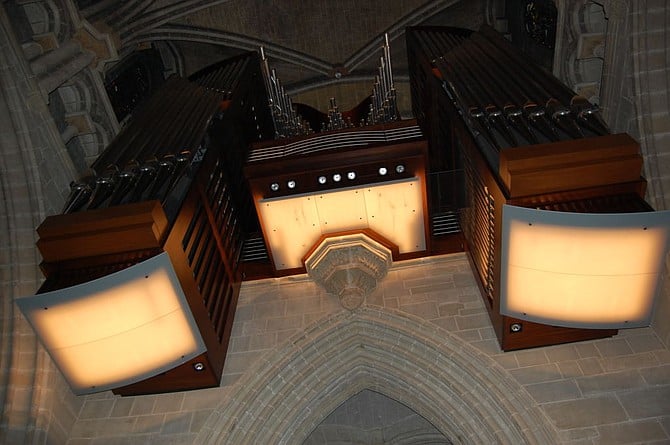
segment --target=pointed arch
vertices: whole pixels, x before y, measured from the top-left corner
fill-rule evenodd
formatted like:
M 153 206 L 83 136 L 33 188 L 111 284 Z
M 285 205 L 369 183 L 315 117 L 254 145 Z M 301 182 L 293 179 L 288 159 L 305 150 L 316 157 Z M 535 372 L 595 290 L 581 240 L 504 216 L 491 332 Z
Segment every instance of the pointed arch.
M 301 443 L 318 424 L 339 405 L 363 389 L 371 389 L 401 402 L 429 421 L 455 444 L 464 443 L 556 443 L 555 431 L 531 398 L 507 373 L 488 357 L 455 336 L 422 320 L 402 313 L 364 306 L 353 312 L 340 312 L 316 323 L 257 363 L 261 369 L 250 372 L 239 380 L 232 399 L 223 401 L 220 408 L 213 412 L 198 438 L 197 443 L 219 444 L 228 443 Z

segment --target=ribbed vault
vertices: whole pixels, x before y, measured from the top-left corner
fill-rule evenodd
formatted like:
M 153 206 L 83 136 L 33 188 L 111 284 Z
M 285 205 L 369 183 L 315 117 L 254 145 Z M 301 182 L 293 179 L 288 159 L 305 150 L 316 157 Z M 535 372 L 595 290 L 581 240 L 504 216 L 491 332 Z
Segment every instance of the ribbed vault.
M 455 444 L 480 443 L 557 443 L 555 432 L 527 393 L 493 361 L 456 337 L 419 319 L 403 314 L 364 306 L 353 312 L 340 312 L 325 320 L 321 320 L 257 363 L 257 368 L 238 381 L 234 399 L 223 401 L 220 408 L 214 411 L 195 442 L 204 444 L 245 443 L 289 444 L 301 443 L 324 418 L 346 400 L 364 389 L 371 389 L 404 404 L 429 421 Z
M 137 13 L 137 17 L 125 18 L 126 23 L 121 31 L 123 46 L 127 50 L 148 42 L 176 41 L 200 44 L 209 44 L 235 51 L 249 51 L 264 47 L 265 53 L 273 63 L 281 62 L 302 71 L 301 80 L 285 83 L 288 91 L 310 84 L 310 89 L 322 86 L 328 82 L 344 82 L 349 75 L 364 76 L 366 80 L 373 80 L 377 70 L 380 47 L 384 33 L 388 33 L 393 48 L 403 48 L 405 27 L 420 24 L 458 4 L 462 0 L 435 0 L 429 1 L 414 9 L 408 8 L 403 15 L 386 17 L 393 9 L 390 4 L 373 14 L 385 17 L 386 23 L 381 34 L 362 32 L 359 47 L 344 54 L 342 58 L 327 57 L 331 43 L 326 43 L 317 35 L 310 35 L 312 28 L 299 28 L 298 39 L 286 41 L 286 29 L 270 30 L 274 28 L 268 24 L 261 33 L 256 27 L 243 27 L 233 30 L 229 29 L 223 24 L 213 24 L 205 20 L 210 14 L 226 16 L 227 8 L 233 8 L 224 1 L 198 1 L 190 0 L 191 7 L 170 3 L 161 7 L 153 6 Z M 325 16 L 318 19 L 323 23 L 320 34 L 332 32 L 332 20 L 337 23 L 338 17 Z M 404 66 L 404 54 L 395 58 L 395 72 L 406 76 Z M 207 13 L 195 14 L 206 7 L 216 7 Z M 250 3 L 241 10 L 254 9 L 254 3 Z M 286 27 L 295 27 L 298 23 L 281 23 Z M 335 32 L 332 41 L 339 39 Z M 336 72 L 344 76 L 334 77 Z

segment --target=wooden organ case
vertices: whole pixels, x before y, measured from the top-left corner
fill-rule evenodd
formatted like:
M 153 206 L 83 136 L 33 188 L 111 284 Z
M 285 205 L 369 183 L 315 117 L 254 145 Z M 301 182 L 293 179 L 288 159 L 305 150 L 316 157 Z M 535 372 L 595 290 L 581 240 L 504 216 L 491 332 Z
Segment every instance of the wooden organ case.
M 504 204 L 567 212 L 616 213 L 653 211 L 643 199 L 646 183 L 641 176 L 642 162 L 638 144 L 626 134 L 611 134 L 599 117 L 596 107 L 570 90 L 551 75 L 526 60 L 512 45 L 493 29 L 486 27 L 477 32 L 461 29 L 437 27 L 408 28 L 407 41 L 413 108 L 419 122 L 429 139 L 430 159 L 449 159 L 464 171 L 462 182 L 456 186 L 465 190 L 465 204 L 459 213 L 466 249 L 502 350 L 511 350 L 611 336 L 618 332 L 612 329 L 583 329 L 545 325 L 501 315 L 500 306 L 502 208 Z
M 241 281 L 239 266 L 245 227 L 256 225 L 253 205 L 240 174 L 251 141 L 273 137 L 273 131 L 257 53 L 248 53 L 205 69 L 187 79 L 175 77 L 169 79 L 139 110 L 92 166 L 94 174 L 73 184 L 71 195 L 63 214 L 48 217 L 38 228 L 38 247 L 43 257 L 42 267 L 46 280 L 39 292 L 64 288 L 107 275 L 164 252 L 169 256 L 207 349 L 205 353 L 167 372 L 114 390 L 116 394 L 129 395 L 165 392 L 218 386 L 222 373 Z

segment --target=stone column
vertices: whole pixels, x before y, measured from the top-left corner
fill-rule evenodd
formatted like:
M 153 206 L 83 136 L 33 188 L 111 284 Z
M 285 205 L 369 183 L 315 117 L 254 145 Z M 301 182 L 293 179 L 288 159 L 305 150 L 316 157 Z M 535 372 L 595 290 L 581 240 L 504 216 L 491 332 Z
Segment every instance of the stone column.
M 39 76 L 39 84 L 44 94 L 48 99 L 48 94 L 54 91 L 60 86 L 81 71 L 90 65 L 95 59 L 95 55 L 89 51 L 81 50 L 74 56 L 58 66 Z
M 655 0 L 638 0 L 632 2 L 630 35 L 632 43 L 633 85 L 635 107 L 637 112 L 637 127 L 642 151 L 645 161 L 645 175 L 648 181 L 647 198 L 656 209 L 670 209 L 670 117 L 668 113 L 670 106 L 669 90 L 670 86 L 670 54 L 668 50 L 668 29 L 670 25 L 670 5 L 667 1 Z
M 629 2 L 625 0 L 608 0 L 603 5 L 607 20 L 607 30 L 605 40 L 605 52 L 603 62 L 603 68 L 600 92 L 601 102 L 601 110 L 603 117 L 614 132 L 629 132 L 628 123 L 635 112 L 630 98 L 631 94 L 629 76 L 632 61 L 630 53 L 631 48 L 628 13 L 629 9 Z M 633 135 L 638 134 L 634 130 Z
M 66 197 L 69 182 L 74 174 L 74 169 L 38 86 L 13 32 L 12 27 L 3 5 L 0 9 L 0 188 L 3 198 L 0 202 L 0 429 L 0 443 L 46 443 L 47 430 L 51 443 L 64 443 L 66 436 L 62 431 L 74 422 L 74 414 L 69 424 L 63 420 L 68 413 L 76 412 L 74 395 L 67 404 L 60 404 L 61 389 L 50 385 L 59 378 L 49 358 L 37 342 L 31 328 L 14 305 L 14 297 L 33 294 L 43 279 L 38 266 L 41 260 L 35 246 L 35 228 L 48 213 L 56 213 Z M 58 417 L 60 422 L 54 422 L 53 417 Z M 64 426 L 55 426 L 62 421 Z

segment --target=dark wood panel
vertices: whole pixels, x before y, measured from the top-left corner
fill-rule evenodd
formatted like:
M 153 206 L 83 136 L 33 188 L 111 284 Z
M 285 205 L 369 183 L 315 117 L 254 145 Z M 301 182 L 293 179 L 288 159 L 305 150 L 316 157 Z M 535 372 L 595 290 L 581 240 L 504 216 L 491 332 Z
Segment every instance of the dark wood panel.
M 500 152 L 499 173 L 510 198 L 613 184 L 638 180 L 642 171 L 642 159 L 639 153 L 639 145 L 626 134 L 612 135 L 505 149 Z
M 643 199 L 646 183 L 641 176 L 642 160 L 637 142 L 625 134 L 610 135 L 600 127 L 590 127 L 598 118 L 586 123 L 572 106 L 574 97 L 583 106 L 585 101 L 549 75 L 539 74 L 537 78 L 530 78 L 509 61 L 519 57 L 504 39 L 488 28 L 472 34 L 446 28 L 418 27 L 407 30 L 408 53 L 419 67 L 409 73 L 414 109 L 431 142 L 431 155 L 437 150 L 460 153 L 466 166 L 466 205 L 460 211 L 464 244 L 502 350 L 520 349 L 611 336 L 618 332 L 610 329 L 572 329 L 522 321 L 500 314 L 502 207 L 508 204 L 561 211 L 586 212 L 627 212 L 648 211 L 652 209 Z M 489 110 L 497 107 L 502 111 L 516 110 L 526 114 L 513 120 L 508 116 L 504 126 L 515 130 L 530 145 L 516 146 L 503 137 L 504 129 Z M 482 61 L 472 60 L 471 54 L 461 49 L 487 46 L 486 63 L 497 66 L 496 74 L 483 68 Z M 535 100 L 530 109 L 548 113 L 524 134 L 524 119 L 530 119 L 526 107 L 534 96 L 545 98 Z M 561 116 L 551 113 L 546 98 L 555 98 L 565 103 Z M 490 88 L 492 84 L 510 86 L 505 92 Z M 522 327 L 518 332 L 512 332 L 511 325 L 520 322 Z M 574 133 L 565 124 L 579 125 Z M 482 228 L 493 222 L 493 231 Z M 442 95 L 445 100 L 436 102 L 435 97 Z
M 70 214 L 48 216 L 36 231 L 40 237 L 37 246 L 45 262 L 56 262 L 74 259 L 160 247 L 166 235 L 168 226 L 167 219 L 158 201 L 147 201 L 127 205 Z

